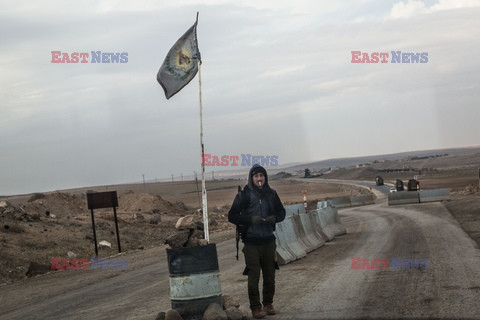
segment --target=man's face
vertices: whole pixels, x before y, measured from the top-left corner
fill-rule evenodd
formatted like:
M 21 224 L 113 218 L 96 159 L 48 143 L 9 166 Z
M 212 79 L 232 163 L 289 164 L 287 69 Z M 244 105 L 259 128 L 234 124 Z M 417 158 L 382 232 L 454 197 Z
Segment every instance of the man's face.
M 261 188 L 262 188 L 265 183 L 265 177 L 263 173 L 257 173 L 253 175 L 253 184 L 258 187 Z

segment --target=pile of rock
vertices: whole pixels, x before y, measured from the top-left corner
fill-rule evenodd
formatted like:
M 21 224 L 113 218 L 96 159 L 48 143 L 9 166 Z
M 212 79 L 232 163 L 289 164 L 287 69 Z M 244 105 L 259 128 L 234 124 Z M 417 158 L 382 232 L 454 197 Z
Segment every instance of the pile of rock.
M 235 298 L 228 296 L 224 295 L 223 298 L 224 303 L 222 307 L 219 304 L 215 303 L 210 304 L 205 311 L 202 318 L 204 320 L 242 320 L 250 318 L 252 314 L 248 307 L 243 305 L 241 306 Z M 154 320 L 184 320 L 180 314 L 180 313 L 173 309 L 166 312 L 160 312 Z
M 2 200 L 0 202 L 0 217 L 8 217 L 15 218 L 15 215 L 18 211 L 18 209 L 11 205 L 8 201 Z
M 23 208 L 14 206 L 12 204 L 5 200 L 1 200 L 0 203 L 0 217 L 19 221 L 33 222 L 37 222 L 41 220 L 40 215 L 41 214 L 36 213 L 30 214 L 26 212 Z
M 203 222 L 198 218 L 194 215 L 189 215 L 179 218 L 175 226 L 177 232 L 170 236 L 164 242 L 169 245 L 173 249 L 178 249 L 184 247 L 194 247 L 203 245 L 207 245 L 208 243 L 204 238 L 203 226 Z

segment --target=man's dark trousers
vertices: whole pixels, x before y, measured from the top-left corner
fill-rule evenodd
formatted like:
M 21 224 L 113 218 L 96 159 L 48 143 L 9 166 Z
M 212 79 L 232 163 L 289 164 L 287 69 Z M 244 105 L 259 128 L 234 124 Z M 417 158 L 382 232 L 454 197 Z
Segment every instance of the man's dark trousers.
M 263 306 L 260 302 L 259 287 L 260 271 L 262 271 L 263 279 L 263 305 L 267 305 L 272 304 L 275 291 L 275 264 L 276 242 L 274 240 L 265 244 L 255 245 L 257 244 L 245 244 L 243 250 L 246 266 L 248 270 L 248 291 L 250 306 L 251 309 Z

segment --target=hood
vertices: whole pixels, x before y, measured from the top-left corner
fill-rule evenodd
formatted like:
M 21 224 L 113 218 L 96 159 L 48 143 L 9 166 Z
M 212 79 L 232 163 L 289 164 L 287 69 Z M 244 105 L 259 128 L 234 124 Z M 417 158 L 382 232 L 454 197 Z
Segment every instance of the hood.
M 268 180 L 268 176 L 267 172 L 265 168 L 258 164 L 254 164 L 250 170 L 249 169 L 248 181 L 248 185 L 251 189 L 252 188 L 254 187 L 258 189 L 258 187 L 254 186 L 253 183 L 253 178 L 254 172 L 258 172 L 259 171 L 263 172 L 263 173 L 265 177 L 265 181 L 264 188 L 269 188 Z

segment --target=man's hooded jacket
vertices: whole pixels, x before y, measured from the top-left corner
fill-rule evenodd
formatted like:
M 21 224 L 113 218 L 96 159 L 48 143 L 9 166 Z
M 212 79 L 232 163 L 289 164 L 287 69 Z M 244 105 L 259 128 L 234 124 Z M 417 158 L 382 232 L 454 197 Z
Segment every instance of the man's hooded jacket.
M 276 191 L 269 186 L 268 181 L 268 176 L 266 170 L 261 166 L 256 164 L 249 170 L 248 182 L 243 191 L 239 192 L 235 198 L 231 208 L 228 214 L 228 220 L 232 223 L 243 227 L 241 234 L 243 243 L 262 244 L 275 240 L 274 231 L 276 226 L 266 222 L 256 224 L 252 224 L 252 215 L 257 215 L 264 219 L 272 215 L 276 217 L 276 222 L 280 222 L 284 220 L 286 213 L 284 208 Z M 253 175 L 261 171 L 265 177 L 265 183 L 261 189 L 253 184 Z

